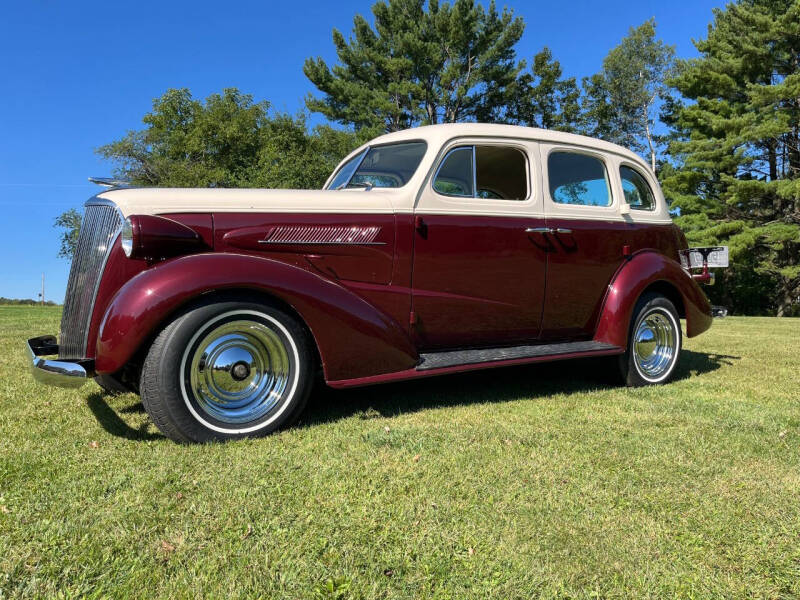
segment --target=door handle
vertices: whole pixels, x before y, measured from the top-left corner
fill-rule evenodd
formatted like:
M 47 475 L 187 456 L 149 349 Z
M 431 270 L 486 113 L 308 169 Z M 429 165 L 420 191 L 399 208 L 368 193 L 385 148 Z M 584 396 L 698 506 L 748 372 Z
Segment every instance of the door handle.
M 422 216 L 416 215 L 414 221 L 414 227 L 416 231 L 423 239 L 427 239 L 427 225 L 424 220 Z
M 527 233 L 532 233 L 565 234 L 571 234 L 573 233 L 572 229 L 564 228 L 540 227 L 534 228 L 526 228 L 525 231 Z

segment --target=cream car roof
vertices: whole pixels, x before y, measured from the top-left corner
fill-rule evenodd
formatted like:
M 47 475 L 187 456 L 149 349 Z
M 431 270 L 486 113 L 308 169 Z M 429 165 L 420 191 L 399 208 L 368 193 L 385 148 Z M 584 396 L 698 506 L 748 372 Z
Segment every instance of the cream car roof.
M 578 146 L 619 155 L 650 172 L 650 168 L 644 160 L 632 151 L 613 143 L 586 136 L 563 132 L 522 126 L 478 123 L 454 123 L 423 126 L 390 133 L 375 138 L 352 152 L 346 159 L 357 154 L 369 146 L 415 140 L 424 140 L 431 146 L 439 147 L 453 138 L 471 137 L 509 138 Z
M 348 155 L 340 165 L 369 146 L 423 139 L 427 144 L 427 149 L 419 168 L 406 185 L 401 188 L 377 188 L 367 191 L 363 189 L 325 190 L 230 189 L 220 188 L 119 188 L 102 192 L 96 197 L 114 202 L 126 217 L 135 214 L 202 213 L 206 212 L 361 213 L 393 213 L 414 211 L 420 190 L 426 184 L 437 157 L 445 144 L 462 138 L 472 140 L 483 138 L 518 140 L 530 143 L 564 145 L 601 153 L 618 161 L 632 163 L 646 173 L 658 198 L 658 210 L 647 214 L 635 214 L 634 221 L 669 222 L 668 210 L 654 175 L 645 162 L 634 153 L 618 145 L 584 136 L 541 129 L 506 125 L 462 123 L 424 126 L 379 136 Z M 593 218 L 602 217 L 593 207 L 566 207 L 562 206 L 551 206 L 554 212 L 563 212 L 578 217 Z M 621 218 L 615 205 L 605 210 L 611 218 Z M 463 209 L 473 214 L 477 207 L 465 199 Z M 539 190 L 538 197 L 543 198 L 543 190 Z M 487 214 L 495 212 L 487 206 Z M 544 207 L 539 203 L 539 210 L 544 212 Z

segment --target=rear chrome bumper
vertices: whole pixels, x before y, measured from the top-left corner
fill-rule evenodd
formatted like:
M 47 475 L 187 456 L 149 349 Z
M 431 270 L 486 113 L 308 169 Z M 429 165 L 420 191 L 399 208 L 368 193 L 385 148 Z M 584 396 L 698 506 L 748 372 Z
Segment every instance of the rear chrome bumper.
M 55 336 L 49 335 L 28 339 L 27 344 L 31 359 L 31 370 L 34 378 L 43 384 L 69 388 L 77 388 L 83 385 L 86 381 L 94 376 L 94 363 L 93 359 L 67 360 L 53 360 L 41 358 L 41 356 L 52 355 L 57 355 L 59 350 L 58 344 Z

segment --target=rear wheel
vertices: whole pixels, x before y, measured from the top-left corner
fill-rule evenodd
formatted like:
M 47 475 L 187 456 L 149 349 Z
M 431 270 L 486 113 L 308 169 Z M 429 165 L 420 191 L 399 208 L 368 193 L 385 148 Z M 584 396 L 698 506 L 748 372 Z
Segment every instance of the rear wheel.
M 645 294 L 637 303 L 632 320 L 628 338 L 627 352 L 619 357 L 619 366 L 622 377 L 628 386 L 639 386 L 666 383 L 673 373 L 680 353 L 682 341 L 679 316 L 672 302 L 665 297 L 657 294 Z
M 173 321 L 161 332 L 151 346 L 143 366 L 140 385 L 143 404 L 154 422 L 163 433 L 175 441 L 205 442 L 266 435 L 294 421 L 302 412 L 313 383 L 312 355 L 306 331 L 293 317 L 274 307 L 248 301 L 226 301 L 207 304 L 190 310 Z

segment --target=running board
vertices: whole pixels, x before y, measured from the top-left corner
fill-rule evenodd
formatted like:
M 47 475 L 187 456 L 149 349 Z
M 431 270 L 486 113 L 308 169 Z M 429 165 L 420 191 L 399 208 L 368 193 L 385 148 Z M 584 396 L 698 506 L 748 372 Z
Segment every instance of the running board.
M 419 371 L 447 368 L 464 365 L 553 356 L 604 353 L 622 353 L 625 349 L 613 345 L 595 341 L 581 341 L 575 342 L 494 348 L 463 350 L 435 352 L 421 354 L 419 363 L 416 368 Z

